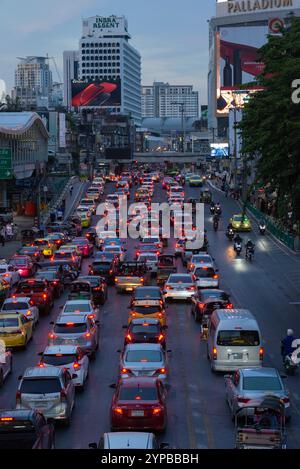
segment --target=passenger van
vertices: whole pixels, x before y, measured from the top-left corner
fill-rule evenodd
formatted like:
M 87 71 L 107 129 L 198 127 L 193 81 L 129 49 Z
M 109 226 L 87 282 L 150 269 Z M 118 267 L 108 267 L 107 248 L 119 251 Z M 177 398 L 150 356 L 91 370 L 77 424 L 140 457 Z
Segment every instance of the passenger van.
M 214 311 L 211 317 L 209 328 L 207 346 L 207 357 L 211 363 L 211 370 L 216 371 L 233 372 L 239 368 L 246 368 L 262 366 L 264 351 L 262 344 L 261 333 L 257 321 L 250 311 L 243 309 L 219 309 Z

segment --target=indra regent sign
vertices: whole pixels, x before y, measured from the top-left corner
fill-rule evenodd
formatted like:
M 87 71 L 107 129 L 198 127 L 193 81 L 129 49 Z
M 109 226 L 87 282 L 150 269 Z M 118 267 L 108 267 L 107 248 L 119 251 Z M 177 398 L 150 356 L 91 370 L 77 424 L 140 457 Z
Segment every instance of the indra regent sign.
M 107 29 L 109 29 L 118 28 L 120 23 L 116 17 L 96 17 L 95 21 L 93 25 L 94 28 Z
M 237 13 L 241 13 L 245 12 L 246 13 L 256 11 L 260 11 L 272 9 L 277 9 L 284 8 L 293 7 L 293 0 L 242 0 L 238 1 L 228 1 L 227 4 L 228 13 L 231 14 Z

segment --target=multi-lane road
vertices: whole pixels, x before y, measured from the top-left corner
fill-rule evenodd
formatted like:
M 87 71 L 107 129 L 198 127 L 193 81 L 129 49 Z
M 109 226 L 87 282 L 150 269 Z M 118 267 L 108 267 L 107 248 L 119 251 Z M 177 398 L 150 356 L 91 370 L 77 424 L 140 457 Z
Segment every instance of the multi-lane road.
M 288 251 L 268 236 L 262 237 L 257 234 L 256 226 L 251 236 L 256 244 L 255 260 L 251 265 L 242 259 L 236 260 L 231 244 L 224 235 L 230 215 L 239 212 L 237 202 L 226 198 L 219 192 L 213 189 L 215 201 L 220 201 L 223 209 L 222 220 L 217 234 L 212 229 L 211 217 L 206 207 L 205 220 L 210 246 L 209 251 L 215 257 L 220 273 L 220 287 L 230 293 L 234 306 L 248 308 L 256 316 L 262 331 L 266 353 L 264 365 L 281 368 L 280 341 L 287 328 L 293 327 L 296 335 L 300 335 L 300 306 L 291 304 L 300 300 L 300 258 Z M 168 425 L 165 434 L 159 437 L 161 441 L 168 442 L 172 448 L 234 448 L 234 428 L 226 402 L 223 376 L 212 373 L 206 357 L 206 344 L 200 339 L 200 327 L 191 316 L 189 304 L 170 303 L 167 310 L 168 324 L 167 347 L 173 351 L 169 354 L 170 384 L 168 403 Z M 70 428 L 56 428 L 56 447 L 61 448 L 87 448 L 89 443 L 98 440 L 102 433 L 109 430 L 109 408 L 113 391 L 109 385 L 117 381 L 119 352 L 123 344 L 123 326 L 127 321 L 129 296 L 116 294 L 114 287 L 109 287 L 108 301 L 101 308 L 101 341 L 96 360 L 91 363 L 89 380 L 83 393 L 78 393 Z M 18 377 L 26 368 L 38 362 L 38 353 L 46 347 L 50 323 L 59 313 L 59 305 L 64 304 L 67 292 L 56 303 L 50 316 L 42 317 L 33 339 L 26 351 L 15 352 L 13 374 L 8 378 L 0 392 L 0 408 L 14 408 Z M 292 419 L 288 427 L 288 448 L 300 448 L 300 374 L 287 378 L 286 383 L 291 393 Z M 160 183 L 155 186 L 154 202 L 164 201 L 166 197 Z M 127 259 L 133 258 L 135 240 L 127 240 Z M 199 195 L 199 189 L 186 187 L 186 195 L 191 197 Z M 114 193 L 114 184 L 107 184 L 105 193 Z M 83 273 L 87 272 L 91 259 L 83 261 Z M 175 240 L 169 240 L 168 252 L 172 252 Z M 184 271 L 180 260 L 178 260 L 178 271 Z M 97 216 L 92 222 L 97 223 Z

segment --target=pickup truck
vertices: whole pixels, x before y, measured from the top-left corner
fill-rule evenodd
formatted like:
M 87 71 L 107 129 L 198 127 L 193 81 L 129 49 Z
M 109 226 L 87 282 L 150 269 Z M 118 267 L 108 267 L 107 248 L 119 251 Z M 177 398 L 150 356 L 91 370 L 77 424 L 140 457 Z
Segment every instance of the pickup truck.
M 134 291 L 137 287 L 145 285 L 150 283 L 150 272 L 147 267 L 145 263 L 137 262 L 125 262 L 120 265 L 115 280 L 116 289 L 118 293 L 125 292 L 130 292 Z

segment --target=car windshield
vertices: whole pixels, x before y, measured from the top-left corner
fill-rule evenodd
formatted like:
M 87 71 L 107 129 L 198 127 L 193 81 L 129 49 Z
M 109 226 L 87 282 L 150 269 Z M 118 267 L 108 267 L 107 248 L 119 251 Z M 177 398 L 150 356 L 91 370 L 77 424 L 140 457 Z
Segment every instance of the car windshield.
M 162 311 L 162 309 L 160 305 L 154 306 L 135 306 L 132 308 L 134 311 L 134 312 L 145 315 L 153 314 L 158 313 Z
M 140 288 L 142 289 L 137 288 L 135 291 L 134 295 L 135 299 L 146 299 L 144 300 L 151 299 L 159 299 L 161 298 L 161 294 L 160 289 L 146 289 Z
M 7 272 L 7 268 L 0 268 L 0 275 L 2 273 L 6 273 Z
M 0 328 L 17 327 L 19 326 L 19 319 L 17 316 L 16 318 L 12 317 L 13 318 L 0 318 Z
M 77 360 L 76 354 L 58 354 L 60 353 L 56 354 L 43 355 L 42 362 L 48 365 L 57 366 L 67 365 L 76 362 Z
M 72 253 L 70 252 L 59 252 L 59 251 L 55 253 L 54 256 L 55 259 L 71 259 L 72 257 Z
M 73 312 L 87 312 L 87 313 L 91 311 L 91 308 L 89 304 L 74 304 L 70 303 L 65 305 L 64 312 L 72 313 Z
M 157 325 L 146 325 L 148 326 L 140 325 L 133 325 L 131 331 L 132 329 L 132 333 L 137 334 L 157 334 L 159 333 L 159 329 Z
M 169 283 L 184 283 L 189 284 L 187 283 L 192 283 L 191 277 L 189 276 L 184 275 L 178 276 L 172 276 L 171 274 L 169 281 Z
M 127 362 L 138 362 L 142 363 L 153 362 L 161 362 L 162 360 L 162 355 L 160 351 L 154 350 L 130 350 L 126 353 L 125 360 Z
M 210 298 L 220 300 L 226 301 L 228 300 L 228 296 L 223 292 L 221 291 L 202 290 L 201 293 L 201 298 L 205 300 L 206 299 Z
M 41 271 L 36 274 L 36 278 L 46 279 L 48 280 L 52 280 L 56 278 L 56 272 L 54 271 Z
M 252 330 L 225 330 L 223 331 L 219 331 L 217 339 L 217 345 L 224 346 L 259 346 L 260 340 L 258 331 Z
M 119 394 L 119 400 L 122 401 L 134 401 L 138 400 L 147 401 L 156 401 L 158 398 L 157 393 L 157 389 L 154 387 L 142 387 L 138 386 L 140 387 L 122 387 Z
M 99 285 L 100 283 L 100 282 L 99 278 L 91 276 L 87 276 L 83 277 L 80 276 L 78 279 L 78 280 L 82 280 L 87 281 L 91 284 L 92 287 L 95 287 Z
M 38 394 L 59 393 L 61 390 L 61 384 L 59 378 L 43 378 L 31 379 L 33 378 L 27 379 L 26 378 L 22 380 L 20 391 L 25 394 Z
M 253 391 L 259 390 L 260 391 L 280 391 L 282 390 L 282 386 L 278 377 L 270 376 L 258 377 L 254 376 L 250 376 L 248 377 L 244 377 L 243 380 L 243 388 L 244 390 Z
M 61 324 L 63 323 L 56 324 L 54 328 L 54 332 L 60 334 L 76 334 L 83 333 L 87 331 L 87 327 L 86 323 L 73 323 L 69 322 L 71 323 Z
M 25 284 L 20 283 L 17 289 L 18 292 L 29 293 L 33 291 L 34 292 L 39 293 L 44 292 L 45 288 L 45 283 L 35 282 L 33 283 L 23 283 Z
M 198 278 L 212 278 L 215 274 L 214 269 L 210 268 L 196 268 L 194 272 L 195 277 Z
M 24 310 L 28 308 L 28 304 L 25 302 L 21 302 L 15 301 L 17 302 L 10 302 L 6 303 L 2 306 L 2 310 L 5 311 L 6 311 Z

